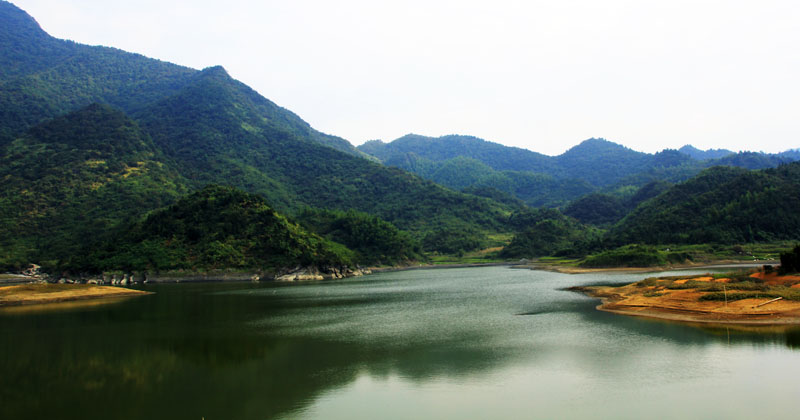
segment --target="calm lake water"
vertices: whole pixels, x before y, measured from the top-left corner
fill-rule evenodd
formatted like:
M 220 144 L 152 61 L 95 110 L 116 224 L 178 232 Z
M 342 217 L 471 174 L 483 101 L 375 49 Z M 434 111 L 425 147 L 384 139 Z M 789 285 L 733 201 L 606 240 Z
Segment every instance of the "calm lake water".
M 648 276 L 641 274 L 595 274 L 571 275 L 497 267 L 394 272 L 338 281 L 291 284 L 186 284 L 145 286 L 157 294 L 103 306 L 81 307 L 45 312 L 0 311 L 0 418 L 105 419 L 397 419 L 644 418 L 795 418 L 800 410 L 800 330 L 744 332 L 720 328 L 702 328 L 596 312 L 597 300 L 561 289 L 575 285 L 628 283 Z

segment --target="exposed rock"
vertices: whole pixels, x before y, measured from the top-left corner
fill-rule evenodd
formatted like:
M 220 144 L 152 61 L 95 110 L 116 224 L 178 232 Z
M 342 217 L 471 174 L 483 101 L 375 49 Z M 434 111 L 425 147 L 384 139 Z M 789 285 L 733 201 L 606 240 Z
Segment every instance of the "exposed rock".
M 28 276 L 33 277 L 37 277 L 41 275 L 41 271 L 40 273 L 41 266 L 36 264 L 30 264 L 29 268 L 25 270 L 22 271 L 22 274 Z
M 318 280 L 322 280 L 325 278 L 315 267 L 311 267 L 301 268 L 297 267 L 288 273 L 281 275 L 276 276 L 275 279 L 277 281 L 299 281 Z

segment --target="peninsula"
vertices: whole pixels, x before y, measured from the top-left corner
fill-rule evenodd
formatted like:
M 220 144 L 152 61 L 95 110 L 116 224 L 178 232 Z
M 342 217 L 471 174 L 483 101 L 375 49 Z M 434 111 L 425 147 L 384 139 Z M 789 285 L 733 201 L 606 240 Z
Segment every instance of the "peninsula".
M 570 289 L 603 299 L 597 309 L 620 314 L 670 320 L 701 323 L 759 325 L 786 324 L 800 324 L 800 275 L 781 275 L 768 269 L 755 272 L 742 271 L 722 274 L 650 278 L 623 286 L 599 286 L 577 287 Z

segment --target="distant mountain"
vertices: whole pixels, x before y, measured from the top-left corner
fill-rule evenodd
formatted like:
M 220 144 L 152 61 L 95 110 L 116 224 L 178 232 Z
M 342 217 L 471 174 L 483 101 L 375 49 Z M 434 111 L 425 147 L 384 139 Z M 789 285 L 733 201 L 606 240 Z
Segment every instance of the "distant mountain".
M 653 154 L 638 152 L 604 139 L 592 138 L 582 142 L 561 155 L 552 157 L 522 149 L 509 147 L 468 136 L 446 136 L 435 138 L 413 135 L 408 135 L 389 143 L 374 140 L 357 147 L 363 152 L 374 156 L 386 164 L 407 170 L 452 188 L 461 189 L 490 187 L 509 194 L 531 206 L 552 206 L 563 205 L 591 192 L 608 193 L 621 188 L 640 187 L 653 182 L 664 181 L 672 183 L 684 181 L 696 175 L 704 169 L 715 165 L 736 166 L 751 169 L 769 168 L 800 159 L 800 152 L 789 151 L 776 155 L 746 152 L 736 154 L 723 149 L 703 151 L 688 145 L 678 150 L 666 150 Z
M 749 169 L 762 169 L 771 168 L 794 161 L 790 155 L 784 155 L 768 154 L 752 152 L 741 152 L 736 154 L 732 154 L 716 160 L 710 161 L 715 165 L 734 166 Z
M 522 149 L 508 147 L 469 136 L 448 136 L 433 138 L 414 135 L 408 135 L 389 143 L 372 141 L 359 146 L 359 150 L 374 156 L 387 165 L 394 166 L 413 172 L 443 185 L 456 189 L 491 188 L 507 193 L 531 206 L 553 206 L 562 205 L 594 191 L 611 188 L 615 185 L 650 170 L 667 171 L 682 173 L 687 171 L 675 169 L 690 163 L 697 168 L 682 179 L 688 178 L 703 169 L 698 164 L 682 154 L 675 152 L 652 155 L 634 151 L 603 139 L 588 139 L 559 156 L 551 157 Z M 637 187 L 653 180 L 632 183 Z M 653 174 L 653 178 L 658 178 L 660 174 Z
M 735 152 L 725 149 L 715 149 L 701 150 L 691 145 L 685 145 L 678 150 L 678 151 L 687 155 L 694 159 L 699 160 L 718 159 L 734 153 Z
M 530 171 L 537 172 L 551 172 L 556 169 L 548 156 L 524 149 L 506 146 L 470 136 L 451 135 L 434 138 L 412 134 L 408 134 L 389 143 L 384 143 L 379 140 L 370 141 L 358 147 L 362 151 L 376 157 L 383 162 L 407 154 L 412 153 L 421 158 L 435 162 L 445 161 L 457 157 L 465 157 L 477 160 L 496 170 Z
M 779 157 L 788 158 L 794 161 L 796 161 L 800 160 L 800 148 L 795 148 L 797 149 L 792 149 L 779 153 L 778 154 Z

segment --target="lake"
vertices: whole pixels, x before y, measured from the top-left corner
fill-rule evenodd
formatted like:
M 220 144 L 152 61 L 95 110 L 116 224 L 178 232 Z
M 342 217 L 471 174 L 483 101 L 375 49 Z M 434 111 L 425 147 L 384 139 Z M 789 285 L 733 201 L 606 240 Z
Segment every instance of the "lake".
M 141 285 L 157 294 L 101 306 L 80 306 L 43 312 L 0 311 L 0 418 L 109 419 L 365 419 L 674 418 L 794 418 L 800 407 L 800 330 L 740 331 L 723 327 L 704 328 L 605 313 L 595 310 L 598 300 L 562 289 L 577 285 L 629 283 L 653 275 L 601 273 L 574 275 L 498 267 L 398 271 L 336 281 L 289 284 L 267 283 L 221 283 Z

